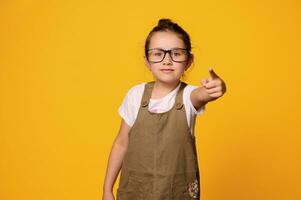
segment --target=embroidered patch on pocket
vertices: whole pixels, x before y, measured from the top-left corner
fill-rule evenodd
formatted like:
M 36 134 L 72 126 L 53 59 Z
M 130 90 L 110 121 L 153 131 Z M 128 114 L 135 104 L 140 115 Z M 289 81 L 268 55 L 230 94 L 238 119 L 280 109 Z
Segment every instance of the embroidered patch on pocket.
M 194 198 L 198 198 L 199 196 L 199 186 L 198 181 L 196 178 L 193 182 L 189 183 L 188 183 L 187 187 L 187 191 L 190 197 Z

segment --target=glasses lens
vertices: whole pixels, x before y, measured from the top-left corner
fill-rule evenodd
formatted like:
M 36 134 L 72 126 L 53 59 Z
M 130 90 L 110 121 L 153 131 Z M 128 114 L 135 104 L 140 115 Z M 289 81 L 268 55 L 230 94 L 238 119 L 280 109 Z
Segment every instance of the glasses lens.
M 172 59 L 177 62 L 182 62 L 187 60 L 188 58 L 188 54 L 186 50 L 182 49 L 173 49 L 171 52 Z
M 148 57 L 149 61 L 154 62 L 159 62 L 163 59 L 164 53 L 164 51 L 159 49 L 155 49 L 148 51 Z

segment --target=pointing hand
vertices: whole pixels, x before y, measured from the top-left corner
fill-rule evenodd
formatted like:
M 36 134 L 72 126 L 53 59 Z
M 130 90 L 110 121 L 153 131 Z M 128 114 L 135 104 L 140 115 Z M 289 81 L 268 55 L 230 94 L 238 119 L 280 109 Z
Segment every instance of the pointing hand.
M 215 73 L 211 67 L 209 69 L 210 76 L 207 78 L 201 80 L 204 90 L 203 91 L 203 100 L 207 102 L 212 101 L 222 96 L 226 91 L 226 86 L 224 81 Z

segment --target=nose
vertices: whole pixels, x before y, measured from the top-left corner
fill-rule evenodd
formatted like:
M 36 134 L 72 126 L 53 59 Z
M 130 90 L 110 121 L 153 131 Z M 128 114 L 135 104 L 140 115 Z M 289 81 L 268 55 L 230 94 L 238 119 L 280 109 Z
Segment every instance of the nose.
M 171 57 L 170 52 L 167 52 L 164 59 L 163 60 L 163 64 L 165 65 L 166 64 L 170 64 L 168 65 L 172 64 L 172 60 Z

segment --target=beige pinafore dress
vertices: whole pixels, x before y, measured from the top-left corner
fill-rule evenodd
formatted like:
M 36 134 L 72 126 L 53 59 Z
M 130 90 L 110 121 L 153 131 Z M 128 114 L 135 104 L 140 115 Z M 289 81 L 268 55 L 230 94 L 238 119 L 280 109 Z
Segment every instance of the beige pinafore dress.
M 128 147 L 123 160 L 120 176 L 119 186 L 117 189 L 117 200 L 183 200 L 200 199 L 200 180 L 195 139 L 191 134 L 187 121 L 183 101 L 183 90 L 187 84 L 182 81 L 180 88 L 177 93 L 174 106 L 168 111 L 163 113 L 153 113 L 148 110 L 148 105 L 154 85 L 154 81 L 146 83 L 140 106 L 136 120 L 129 133 L 129 140 Z

